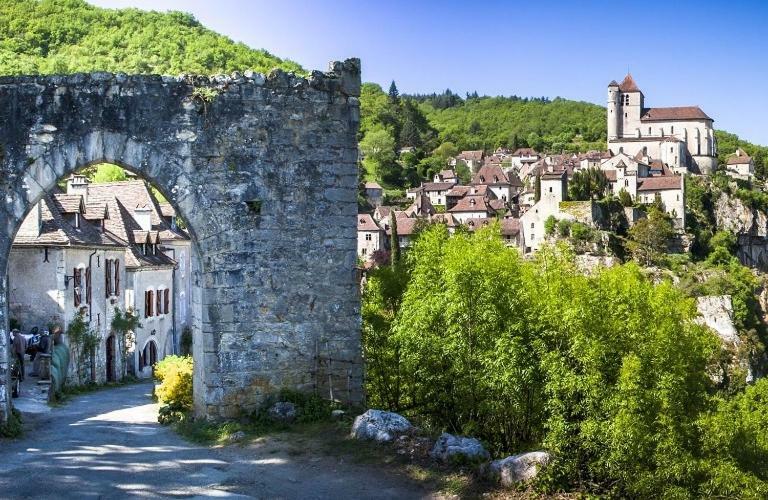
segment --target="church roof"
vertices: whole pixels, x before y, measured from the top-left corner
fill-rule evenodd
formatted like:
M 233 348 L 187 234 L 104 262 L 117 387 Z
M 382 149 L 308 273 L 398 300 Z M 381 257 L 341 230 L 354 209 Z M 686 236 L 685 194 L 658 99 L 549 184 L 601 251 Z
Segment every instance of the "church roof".
M 620 85 L 614 80 L 612 80 L 608 85 L 608 87 L 617 87 Z
M 667 121 L 690 120 L 707 120 L 712 121 L 712 119 L 697 106 L 684 106 L 682 107 L 650 108 L 645 108 L 641 117 L 641 121 L 645 122 L 654 121 Z
M 639 88 L 631 75 L 632 74 L 627 74 L 623 81 L 619 85 L 619 89 L 623 92 L 641 92 Z

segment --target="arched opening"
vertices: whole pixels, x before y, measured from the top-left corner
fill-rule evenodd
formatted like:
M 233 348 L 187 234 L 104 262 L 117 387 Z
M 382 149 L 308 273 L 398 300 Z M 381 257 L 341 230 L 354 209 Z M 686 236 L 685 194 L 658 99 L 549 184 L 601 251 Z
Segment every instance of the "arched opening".
M 144 378 L 152 377 L 154 365 L 168 355 L 181 353 L 181 334 L 200 327 L 199 308 L 192 304 L 192 297 L 201 296 L 196 245 L 187 222 L 163 194 L 162 189 L 128 166 L 97 161 L 86 165 L 52 183 L 50 188 L 40 192 L 36 202 L 32 203 L 17 230 L 7 260 L 8 315 L 10 323 L 24 332 L 33 328 L 48 332 L 61 327 L 64 342 L 70 350 L 69 384 L 116 382 L 129 375 Z M 130 329 L 120 322 L 131 316 L 138 319 Z M 94 346 L 86 352 L 88 341 Z

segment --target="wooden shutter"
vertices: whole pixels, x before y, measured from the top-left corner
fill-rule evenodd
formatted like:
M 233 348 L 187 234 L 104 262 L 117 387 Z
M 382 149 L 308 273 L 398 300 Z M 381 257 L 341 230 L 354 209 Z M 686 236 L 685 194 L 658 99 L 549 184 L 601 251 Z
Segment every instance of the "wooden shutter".
M 112 259 L 105 259 L 105 295 L 108 299 L 112 294 Z
M 163 312 L 162 295 L 162 291 L 158 289 L 156 296 L 156 306 L 157 304 L 156 311 L 156 315 L 160 316 Z
M 151 298 L 151 291 L 145 291 L 145 297 L 144 312 L 145 318 L 151 316 L 151 307 L 152 303 Z
M 79 307 L 81 303 L 82 298 L 81 293 L 81 270 L 78 268 L 74 268 L 73 273 L 73 278 L 74 306 Z
M 170 309 L 169 310 L 170 304 L 170 290 L 165 288 L 164 293 L 164 313 L 167 314 L 169 313 Z
M 120 294 L 120 260 L 114 260 L 114 295 L 119 296 Z
M 92 303 L 92 286 L 91 273 L 91 269 L 89 266 L 86 270 L 86 303 L 90 306 Z

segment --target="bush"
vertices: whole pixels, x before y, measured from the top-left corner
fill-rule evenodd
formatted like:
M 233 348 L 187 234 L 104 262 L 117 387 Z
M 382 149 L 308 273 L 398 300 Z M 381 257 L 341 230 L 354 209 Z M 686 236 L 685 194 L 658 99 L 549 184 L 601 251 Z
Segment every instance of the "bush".
M 332 403 L 313 394 L 308 394 L 298 391 L 290 389 L 280 389 L 282 390 L 268 396 L 260 407 L 252 416 L 252 420 L 256 423 L 260 423 L 272 426 L 276 425 L 268 416 L 269 408 L 277 402 L 289 402 L 294 404 L 296 409 L 296 423 L 312 423 L 327 420 L 331 417 Z
M 17 409 L 13 409 L 6 423 L 0 426 L 0 437 L 7 438 L 15 438 L 21 436 L 23 429 L 21 414 Z
M 189 356 L 177 356 L 173 355 L 166 357 L 155 365 L 154 370 L 155 377 L 160 384 L 155 390 L 155 394 L 161 406 L 159 421 L 163 423 L 168 423 L 168 417 L 190 411 L 193 404 L 193 359 Z
M 544 222 L 545 234 L 548 236 L 553 236 L 556 228 L 558 224 L 558 220 L 551 214 Z
M 565 219 L 558 222 L 558 234 L 561 238 L 565 238 L 570 236 L 572 223 L 569 219 Z

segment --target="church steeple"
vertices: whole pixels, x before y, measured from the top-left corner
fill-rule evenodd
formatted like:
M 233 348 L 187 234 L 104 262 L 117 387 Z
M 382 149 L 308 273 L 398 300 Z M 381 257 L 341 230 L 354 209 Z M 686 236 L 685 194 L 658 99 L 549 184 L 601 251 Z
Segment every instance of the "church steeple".
M 618 85 L 621 92 L 629 93 L 632 92 L 641 92 L 641 91 L 634 80 L 631 74 L 628 73 L 622 82 Z

